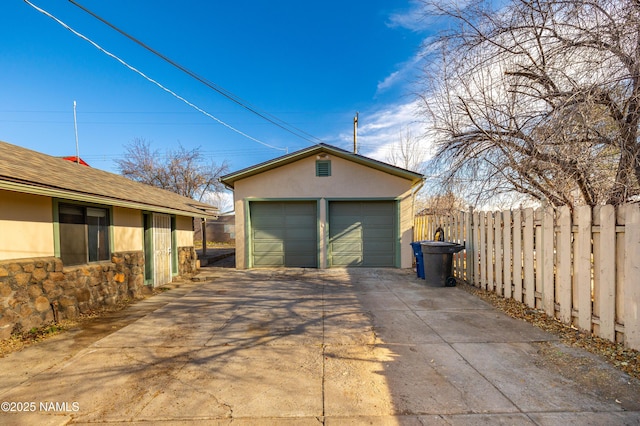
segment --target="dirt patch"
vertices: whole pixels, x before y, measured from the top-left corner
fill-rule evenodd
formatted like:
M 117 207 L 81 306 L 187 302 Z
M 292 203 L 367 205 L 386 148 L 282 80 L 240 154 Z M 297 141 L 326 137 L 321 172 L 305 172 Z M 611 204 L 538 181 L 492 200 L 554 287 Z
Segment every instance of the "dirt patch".
M 524 304 L 513 299 L 506 299 L 492 292 L 480 289 L 458 281 L 458 286 L 462 289 L 481 298 L 511 317 L 529 322 L 535 326 L 559 337 L 562 342 L 570 347 L 583 349 L 607 361 L 612 367 L 629 375 L 638 386 L 637 382 L 640 378 L 640 351 L 630 349 L 619 343 L 615 343 L 605 339 L 593 336 L 588 333 L 562 323 L 558 320 L 547 315 L 543 311 L 531 308 Z M 543 347 L 540 354 L 548 358 L 554 354 L 559 366 L 563 366 L 564 375 L 574 378 L 578 376 L 584 376 L 586 380 L 594 380 L 598 373 L 593 376 L 586 374 L 574 375 L 579 372 L 581 367 L 586 361 L 574 356 L 569 357 L 570 351 L 560 351 L 556 348 L 552 350 L 548 350 Z M 635 400 L 640 394 L 640 386 L 635 388 Z M 617 381 L 611 386 L 621 386 Z M 603 378 L 607 375 L 603 373 Z
M 138 300 L 131 299 L 123 299 L 115 305 L 94 310 L 81 314 L 76 319 L 70 320 L 61 320 L 55 323 L 50 324 L 19 333 L 12 334 L 8 339 L 0 340 L 0 358 L 14 352 L 19 351 L 26 347 L 61 333 L 75 329 L 89 327 L 93 323 L 99 322 L 104 316 L 121 311 Z M 151 290 L 144 298 L 165 292 L 169 288 L 163 287 Z
M 636 411 L 640 410 L 640 381 L 633 378 L 610 365 L 602 362 L 600 357 L 576 348 L 557 343 L 544 342 L 539 344 L 537 365 L 555 373 L 573 382 L 581 389 L 595 389 L 596 396 L 605 400 L 614 401 L 625 410 Z

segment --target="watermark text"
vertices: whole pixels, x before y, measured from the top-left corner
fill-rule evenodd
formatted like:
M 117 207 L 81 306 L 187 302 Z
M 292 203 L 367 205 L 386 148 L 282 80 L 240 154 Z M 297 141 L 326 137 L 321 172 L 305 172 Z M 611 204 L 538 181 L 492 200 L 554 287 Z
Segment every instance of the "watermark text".
M 24 412 L 76 412 L 80 411 L 80 404 L 76 401 L 42 401 L 38 402 L 32 401 L 20 401 L 14 402 L 5 401 L 0 403 L 0 410 L 3 412 L 13 412 L 17 413 Z

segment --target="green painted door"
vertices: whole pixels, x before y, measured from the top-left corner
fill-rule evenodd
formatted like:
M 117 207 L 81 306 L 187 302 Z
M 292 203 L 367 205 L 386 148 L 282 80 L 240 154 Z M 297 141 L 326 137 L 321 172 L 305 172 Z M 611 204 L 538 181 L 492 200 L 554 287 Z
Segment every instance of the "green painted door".
M 364 201 L 360 202 L 334 201 L 329 203 L 329 267 L 355 266 L 370 267 L 396 267 L 396 228 L 396 203 L 392 201 Z
M 317 213 L 316 202 L 250 202 L 251 249 L 252 267 L 317 267 Z

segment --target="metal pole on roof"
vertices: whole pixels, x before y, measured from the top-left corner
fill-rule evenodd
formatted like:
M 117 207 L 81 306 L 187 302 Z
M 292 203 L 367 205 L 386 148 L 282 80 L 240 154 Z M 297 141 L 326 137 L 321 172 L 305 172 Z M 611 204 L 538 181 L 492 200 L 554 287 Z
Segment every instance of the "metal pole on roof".
M 74 109 L 73 108 L 74 114 L 74 126 L 75 132 L 76 152 L 76 162 L 78 165 L 80 160 L 79 153 L 78 132 L 77 127 L 76 102 L 74 99 L 73 105 Z
M 353 150 L 354 154 L 357 154 L 357 134 L 358 120 L 359 114 L 357 111 L 356 114 L 354 118 L 354 138 L 353 136 L 354 145 Z

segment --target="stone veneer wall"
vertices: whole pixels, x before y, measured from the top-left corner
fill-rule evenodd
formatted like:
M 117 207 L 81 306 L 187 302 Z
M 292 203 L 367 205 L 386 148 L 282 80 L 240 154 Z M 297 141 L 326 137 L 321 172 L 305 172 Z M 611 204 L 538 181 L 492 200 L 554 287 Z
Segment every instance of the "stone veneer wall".
M 188 247 L 178 247 L 178 275 L 185 277 L 190 277 L 194 275 L 197 271 L 197 256 L 195 248 L 192 246 Z
M 0 261 L 0 339 L 5 339 L 15 332 L 22 332 L 51 323 L 56 320 L 75 318 L 78 314 L 88 312 L 93 309 L 111 306 L 123 300 L 140 298 L 149 290 L 144 284 L 144 252 L 133 252 L 113 253 L 111 261 L 77 266 L 65 267 L 59 258 L 53 257 Z

